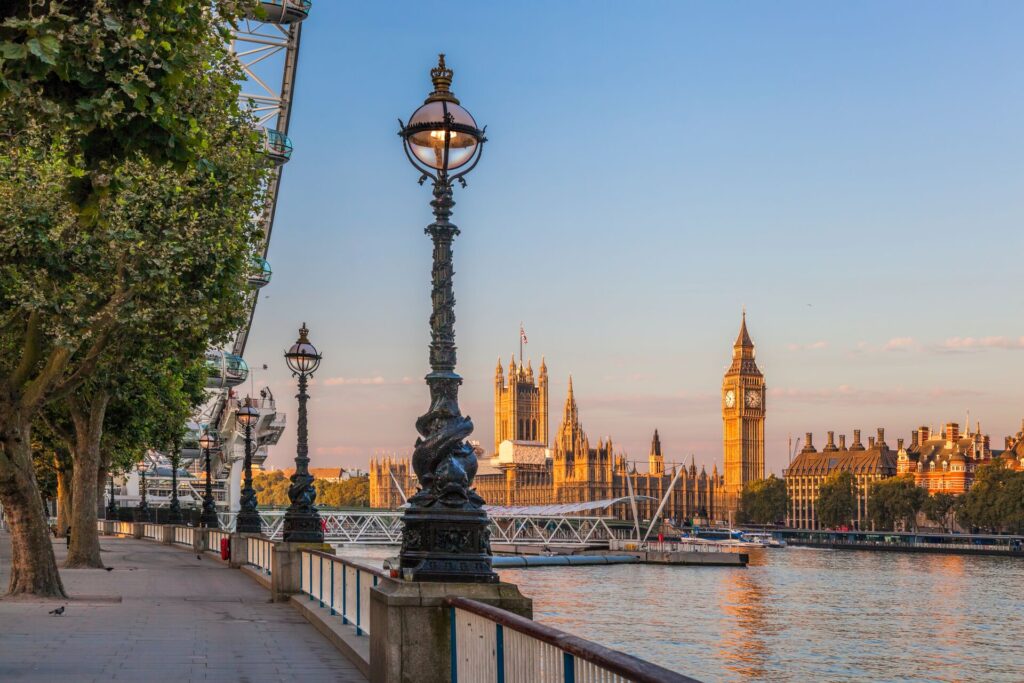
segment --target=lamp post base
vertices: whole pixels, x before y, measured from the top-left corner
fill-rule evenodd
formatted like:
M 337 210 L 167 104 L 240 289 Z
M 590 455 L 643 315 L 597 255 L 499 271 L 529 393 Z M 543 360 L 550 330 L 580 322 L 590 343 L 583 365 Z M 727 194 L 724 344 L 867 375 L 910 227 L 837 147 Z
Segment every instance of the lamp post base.
M 489 540 L 489 518 L 484 510 L 441 509 L 408 507 L 403 516 L 404 531 L 400 559 L 400 568 L 404 580 L 431 582 L 494 583 L 500 580 L 492 568 Z
M 324 543 L 324 537 L 321 518 L 315 511 L 311 513 L 290 509 L 286 511 L 283 526 L 283 541 L 294 543 Z
M 258 513 L 250 510 L 240 510 L 236 519 L 236 533 L 251 533 L 258 534 L 262 533 L 262 522 Z

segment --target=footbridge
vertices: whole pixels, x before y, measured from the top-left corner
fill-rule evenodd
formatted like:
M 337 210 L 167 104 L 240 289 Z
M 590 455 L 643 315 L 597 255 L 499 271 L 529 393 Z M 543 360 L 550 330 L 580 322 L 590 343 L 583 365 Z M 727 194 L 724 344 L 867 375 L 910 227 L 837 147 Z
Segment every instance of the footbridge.
M 630 538 L 634 532 L 633 525 L 625 525 L 615 518 L 591 515 L 532 512 L 527 507 L 516 512 L 494 507 L 487 510 L 491 518 L 491 541 L 495 544 L 552 546 L 562 548 L 606 548 L 610 540 Z M 320 515 L 325 524 L 324 533 L 326 543 L 347 544 L 398 545 L 401 541 L 402 511 L 350 510 L 329 511 L 321 510 Z M 275 541 L 281 540 L 285 510 L 267 510 L 260 512 L 264 536 Z M 219 518 L 221 529 L 234 532 L 236 513 L 220 513 Z

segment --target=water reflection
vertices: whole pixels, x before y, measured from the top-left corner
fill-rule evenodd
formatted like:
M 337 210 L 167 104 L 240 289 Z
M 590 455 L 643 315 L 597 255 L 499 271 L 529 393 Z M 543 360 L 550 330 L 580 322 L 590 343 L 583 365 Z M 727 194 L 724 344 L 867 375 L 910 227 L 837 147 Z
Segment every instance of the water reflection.
M 1024 628 L 1024 560 L 1003 558 L 918 555 L 789 548 L 754 554 L 747 569 L 621 565 L 604 567 L 546 568 L 501 571 L 502 580 L 515 582 L 534 602 L 536 619 L 706 681 L 825 681 L 833 683 L 873 681 L 942 682 L 966 681 L 1018 683 L 1024 680 L 1024 652 L 1019 641 Z M 396 553 L 393 549 L 344 549 L 341 554 L 379 560 Z

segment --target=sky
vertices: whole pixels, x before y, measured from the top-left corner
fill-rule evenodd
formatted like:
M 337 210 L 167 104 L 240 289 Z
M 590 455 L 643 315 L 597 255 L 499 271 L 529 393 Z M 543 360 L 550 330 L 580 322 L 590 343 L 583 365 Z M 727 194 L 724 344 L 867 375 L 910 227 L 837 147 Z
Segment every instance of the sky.
M 254 370 L 251 388 L 269 385 L 293 426 L 295 389 L 281 356 L 304 320 L 324 358 L 310 391 L 311 465 L 365 468 L 371 455 L 411 455 L 415 418 L 426 411 L 430 298 L 429 187 L 418 185 L 395 133 L 430 91 L 429 70 L 442 50 L 455 73 L 453 90 L 489 135 L 480 164 L 455 193 L 455 286 L 462 410 L 476 422 L 475 439 L 492 448 L 494 363 L 517 352 L 521 320 L 534 366 L 545 356 L 551 375 L 552 437 L 561 415 L 569 373 L 590 441 L 609 436 L 630 458 L 645 462 L 653 429 L 659 429 L 667 460 L 722 466 L 721 384 L 744 307 L 767 387 L 766 469 L 779 473 L 788 461 L 788 437 L 814 431 L 819 448 L 828 429 L 841 433 L 885 427 L 890 445 L 919 425 L 978 419 L 995 444 L 1019 429 L 1024 410 L 1024 326 L 1021 276 L 1024 212 L 1024 5 L 1018 2 L 698 3 L 688 2 L 344 3 L 319 0 L 304 25 L 290 135 L 296 148 L 284 173 L 269 259 L 275 275 L 262 293 L 245 357 Z M 294 428 L 288 427 L 267 466 L 288 466 L 294 456 Z

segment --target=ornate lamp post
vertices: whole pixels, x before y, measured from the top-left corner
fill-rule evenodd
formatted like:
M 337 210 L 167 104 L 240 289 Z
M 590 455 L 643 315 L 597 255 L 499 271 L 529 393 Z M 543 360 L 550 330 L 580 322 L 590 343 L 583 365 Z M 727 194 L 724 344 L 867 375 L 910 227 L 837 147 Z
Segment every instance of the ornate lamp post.
M 219 440 L 206 429 L 199 440 L 200 446 L 204 452 L 206 477 L 200 522 L 202 527 L 209 528 L 219 528 L 216 512 L 216 506 L 212 491 L 211 455 L 210 451 L 219 447 Z
M 283 538 L 284 542 L 322 543 L 324 538 L 320 517 L 315 506 L 316 491 L 313 485 L 314 478 L 308 472 L 309 460 L 306 404 L 308 399 L 307 382 L 319 366 L 322 357 L 308 339 L 308 329 L 303 322 L 298 339 L 284 355 L 289 368 L 298 379 L 298 394 L 297 439 L 295 463 L 296 467 L 288 491 L 290 505 L 284 517 Z
M 430 392 L 430 410 L 415 422 L 419 435 L 413 455 L 413 464 L 420 486 L 403 515 L 404 531 L 399 563 L 406 579 L 425 581 L 496 582 L 498 578 L 491 568 L 488 522 L 483 500 L 471 486 L 478 467 L 472 447 L 464 441 L 474 429 L 470 418 L 461 415 L 457 400 L 461 377 L 455 372 L 454 313 L 452 242 L 460 230 L 449 221 L 453 208 L 452 189 L 455 180 L 465 187 L 464 176 L 478 164 L 486 134 L 450 90 L 453 74 L 441 53 L 437 67 L 430 71 L 434 90 L 400 129 L 408 159 L 420 173 L 419 183 L 432 179 L 434 221 L 425 230 L 433 242 L 430 372 L 425 378 Z
M 171 466 L 172 487 L 167 519 L 167 523 L 172 524 L 181 524 L 183 520 L 178 495 L 178 483 L 177 478 L 180 455 L 169 458 Z
M 257 497 L 252 485 L 252 428 L 259 418 L 259 410 L 253 406 L 251 397 L 246 397 L 244 404 L 236 413 L 236 419 L 244 428 L 245 441 L 244 476 L 240 499 L 240 506 L 236 523 L 236 531 L 240 533 L 261 533 L 262 525 L 257 509 Z
M 114 486 L 114 476 L 112 472 L 110 475 L 109 498 L 106 510 L 106 519 L 113 520 L 118 517 L 119 510 L 116 502 Z
M 137 469 L 140 474 L 140 491 L 141 497 L 138 509 L 139 514 L 143 519 L 143 521 L 148 521 L 149 515 L 149 508 L 147 500 L 146 475 L 147 468 L 144 461 L 137 464 Z

